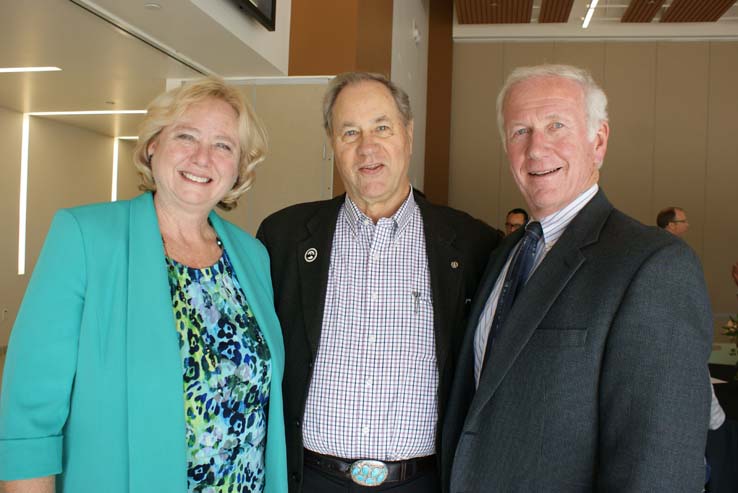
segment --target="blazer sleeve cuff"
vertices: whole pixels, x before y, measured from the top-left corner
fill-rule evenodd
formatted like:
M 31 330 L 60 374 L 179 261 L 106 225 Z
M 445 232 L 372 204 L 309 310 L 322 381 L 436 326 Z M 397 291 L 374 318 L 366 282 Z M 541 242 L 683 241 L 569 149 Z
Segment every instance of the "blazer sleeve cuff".
M 28 439 L 6 439 L 0 440 L 0 480 L 12 480 L 37 478 L 60 474 L 62 470 L 62 450 L 63 436 L 58 436 Z

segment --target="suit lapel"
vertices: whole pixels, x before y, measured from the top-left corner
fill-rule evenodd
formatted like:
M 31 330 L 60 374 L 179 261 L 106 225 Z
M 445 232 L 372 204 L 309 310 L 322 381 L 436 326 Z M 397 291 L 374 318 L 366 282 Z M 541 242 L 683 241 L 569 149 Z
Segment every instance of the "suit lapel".
M 510 253 L 524 232 L 516 232 L 504 239 L 498 248 L 493 251 L 488 262 L 473 300 L 465 332 L 454 385 L 457 396 L 468 396 L 463 398 L 452 398 L 454 404 L 465 408 L 458 411 L 462 416 L 466 414 L 466 407 L 475 391 L 474 380 L 474 345 L 476 333 L 480 317 L 498 277 Z
M 564 233 L 522 290 L 492 347 L 487 366 L 480 378 L 480 383 L 469 413 L 470 419 L 486 405 L 555 301 L 585 260 L 582 250 L 587 246 L 598 241 L 599 233 L 613 208 L 600 190 L 595 196 L 579 213 L 569 225 Z
M 504 239 L 502 243 L 492 253 L 486 267 L 479 286 L 474 297 L 474 301 L 471 308 L 467 332 L 474 332 L 479 322 L 479 319 L 499 275 L 507 260 L 510 253 L 523 235 L 524 231 L 522 228 Z
M 278 380 L 282 378 L 281 369 L 284 363 L 284 352 L 281 334 L 273 330 L 279 323 L 274 312 L 273 301 L 271 295 L 271 286 L 259 285 L 264 278 L 255 268 L 249 257 L 251 250 L 248 245 L 237 243 L 237 239 L 231 236 L 223 221 L 215 212 L 210 212 L 210 220 L 220 239 L 232 265 L 238 281 L 245 294 L 249 306 L 258 324 L 269 349 L 272 362 L 273 378 Z
M 165 489 L 185 487 L 185 431 L 183 410 L 182 371 L 177 334 L 175 327 L 163 246 L 151 194 L 145 194 L 130 202 L 128 288 L 127 357 L 129 431 L 130 491 L 145 491 L 152 488 L 150 478 L 160 476 L 162 481 L 168 478 L 176 483 L 167 485 Z
M 448 322 L 453 318 L 462 285 L 463 273 L 465 266 L 459 251 L 454 244 L 456 233 L 444 222 L 438 220 L 434 207 L 421 196 L 415 192 L 415 200 L 420 209 L 423 220 L 427 258 L 432 296 L 434 317 L 434 328 L 438 368 L 444 368 L 447 355 L 451 345 L 451 338 L 453 331 L 458 329 Z
M 296 252 L 301 290 L 302 309 L 307 337 L 313 356 L 317 354 L 324 309 L 333 239 L 339 210 L 345 199 L 345 194 L 335 198 L 319 209 L 306 225 L 307 235 L 303 240 L 298 242 Z

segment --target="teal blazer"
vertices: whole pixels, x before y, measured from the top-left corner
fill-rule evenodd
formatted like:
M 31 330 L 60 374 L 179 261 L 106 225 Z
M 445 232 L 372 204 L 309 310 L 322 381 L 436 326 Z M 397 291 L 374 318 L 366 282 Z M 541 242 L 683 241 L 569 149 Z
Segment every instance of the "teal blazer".
M 0 481 L 57 475 L 57 492 L 75 493 L 100 492 L 185 492 L 187 488 L 182 364 L 174 321 L 163 245 L 150 192 L 130 201 L 91 205 L 59 211 L 55 216 L 12 331 L 6 361 L 0 406 Z M 209 218 L 232 261 L 233 267 L 271 352 L 272 374 L 266 453 L 266 492 L 275 493 L 287 491 L 283 412 L 281 388 L 284 363 L 283 340 L 274 308 L 268 254 L 257 240 L 212 212 Z

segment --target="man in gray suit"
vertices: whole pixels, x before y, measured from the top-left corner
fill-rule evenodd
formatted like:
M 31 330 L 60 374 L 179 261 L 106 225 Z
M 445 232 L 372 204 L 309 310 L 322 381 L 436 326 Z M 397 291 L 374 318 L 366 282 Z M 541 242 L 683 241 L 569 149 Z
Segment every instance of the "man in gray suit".
M 550 65 L 517 69 L 510 75 L 498 98 L 498 120 L 511 171 L 527 203 L 531 217 L 527 227 L 507 237 L 493 254 L 473 302 L 444 427 L 442 464 L 454 463 L 443 471 L 444 485 L 454 492 L 699 492 L 704 482 L 704 453 L 710 397 L 707 361 L 711 346 L 711 314 L 700 263 L 686 244 L 664 231 L 643 225 L 613 208 L 598 185 L 599 170 L 605 156 L 609 133 L 605 95 L 586 71 L 574 67 Z

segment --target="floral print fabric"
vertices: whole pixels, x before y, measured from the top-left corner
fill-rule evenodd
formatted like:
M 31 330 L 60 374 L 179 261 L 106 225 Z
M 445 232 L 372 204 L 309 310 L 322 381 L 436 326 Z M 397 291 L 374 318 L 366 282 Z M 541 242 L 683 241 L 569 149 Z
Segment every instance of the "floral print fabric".
M 186 436 L 188 455 L 188 492 L 207 493 L 263 492 L 264 488 L 264 468 L 269 392 L 271 377 L 270 353 L 224 249 L 218 263 L 203 269 L 191 268 L 167 257 L 169 280 L 183 366 Z

